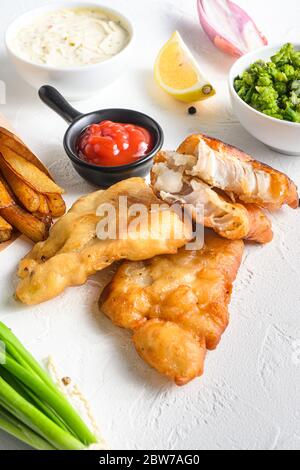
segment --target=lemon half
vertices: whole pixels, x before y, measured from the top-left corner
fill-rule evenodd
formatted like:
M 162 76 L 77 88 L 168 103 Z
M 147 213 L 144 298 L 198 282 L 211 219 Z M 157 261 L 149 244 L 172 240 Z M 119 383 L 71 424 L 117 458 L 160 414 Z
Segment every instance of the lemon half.
M 216 91 L 209 81 L 203 76 L 196 61 L 191 52 L 177 31 L 175 31 L 167 43 L 162 48 L 155 62 L 155 79 L 162 89 L 175 98 L 181 101 L 189 103 L 204 100 L 214 95 Z

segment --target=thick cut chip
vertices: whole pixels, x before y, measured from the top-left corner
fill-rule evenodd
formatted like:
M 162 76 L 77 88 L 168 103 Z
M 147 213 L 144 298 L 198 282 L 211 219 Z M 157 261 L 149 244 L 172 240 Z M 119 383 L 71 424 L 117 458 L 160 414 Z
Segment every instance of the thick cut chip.
M 0 243 L 10 240 L 12 234 L 12 230 L 13 230 L 12 226 L 9 224 L 0 216 Z
M 62 197 L 58 194 L 49 194 L 46 196 L 47 200 L 48 206 L 51 216 L 56 218 L 60 217 L 64 215 L 66 211 L 66 205 Z
M 39 206 L 37 210 L 40 214 L 47 215 L 50 213 L 47 197 L 45 195 L 41 194 L 40 195 L 40 201 Z
M 38 219 L 31 214 L 27 212 L 22 208 L 18 206 L 9 190 L 5 181 L 0 178 L 0 215 L 10 224 L 33 241 L 38 242 L 46 239 L 49 232 L 50 222 L 47 223 Z
M 21 178 L 25 182 L 36 191 L 43 194 L 63 194 L 63 189 L 61 188 L 43 172 L 33 164 L 28 161 L 13 151 L 6 147 L 1 148 L 1 153 L 7 164 L 13 172 Z
M 51 178 L 51 176 L 48 170 L 45 166 L 34 154 L 18 137 L 7 129 L 0 126 L 0 152 L 3 146 L 8 148 L 24 158 L 33 164 L 43 172 Z
M 14 173 L 6 163 L 4 159 L 0 156 L 0 169 L 8 184 L 18 199 L 27 210 L 32 213 L 36 212 L 39 208 L 40 204 L 40 196 L 30 187 L 18 176 Z

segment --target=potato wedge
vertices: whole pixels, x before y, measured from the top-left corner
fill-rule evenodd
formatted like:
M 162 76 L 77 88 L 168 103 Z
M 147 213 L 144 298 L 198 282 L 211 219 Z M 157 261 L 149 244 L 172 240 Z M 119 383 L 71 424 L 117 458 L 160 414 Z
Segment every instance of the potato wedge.
M 34 217 L 40 220 L 46 224 L 46 225 L 50 227 L 53 221 L 51 216 L 49 214 L 47 215 L 43 214 L 39 212 L 36 212 L 32 214 Z
M 20 178 L 14 173 L 6 163 L 6 162 L 0 153 L 0 167 L 1 171 L 12 191 L 13 191 L 17 198 L 28 211 L 32 213 L 38 211 L 40 204 L 40 196 Z
M 1 153 L 7 164 L 13 172 L 23 180 L 27 184 L 33 189 L 38 192 L 44 194 L 63 194 L 63 189 L 61 188 L 43 172 L 33 164 L 22 157 L 7 147 L 1 147 Z
M 44 241 L 47 237 L 49 232 L 50 224 L 38 219 L 17 205 L 17 204 L 10 193 L 4 180 L 0 177 L 0 215 L 10 224 L 22 233 L 35 242 Z
M 15 202 L 8 186 L 4 179 L 3 179 L 0 174 L 0 210 L 8 207 L 15 203 Z
M 46 195 L 51 216 L 55 218 L 56 218 L 60 217 L 64 215 L 66 211 L 66 205 L 61 195 L 57 194 Z
M 27 212 L 23 209 L 16 205 L 14 205 L 0 210 L 0 214 L 16 228 L 30 239 L 35 243 L 46 240 L 48 236 L 50 227 L 42 221 L 36 218 L 31 214 Z
M 0 243 L 6 242 L 6 241 L 10 240 L 12 234 L 12 230 L 13 230 L 12 226 L 9 224 L 0 216 Z
M 43 164 L 33 153 L 18 137 L 6 128 L 0 126 L 0 151 L 3 146 L 7 147 L 27 160 L 33 164 L 48 176 L 52 179 L 51 175 L 48 170 Z
M 37 211 L 38 212 L 41 214 L 47 215 L 51 213 L 50 212 L 48 202 L 46 196 L 42 194 L 40 194 L 40 203 L 38 208 Z

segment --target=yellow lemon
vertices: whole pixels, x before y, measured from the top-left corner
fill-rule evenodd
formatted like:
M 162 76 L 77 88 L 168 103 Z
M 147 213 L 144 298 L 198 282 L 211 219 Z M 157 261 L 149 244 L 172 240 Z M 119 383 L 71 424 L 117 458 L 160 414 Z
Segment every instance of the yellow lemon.
M 162 89 L 175 98 L 181 101 L 189 103 L 204 100 L 214 95 L 216 91 L 210 83 L 201 73 L 198 65 L 190 50 L 184 42 L 177 30 L 162 48 L 155 62 L 155 79 Z

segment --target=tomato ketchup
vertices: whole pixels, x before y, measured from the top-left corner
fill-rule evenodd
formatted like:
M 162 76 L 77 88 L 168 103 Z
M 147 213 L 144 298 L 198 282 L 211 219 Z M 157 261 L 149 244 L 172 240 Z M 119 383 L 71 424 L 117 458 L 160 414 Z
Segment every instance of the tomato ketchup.
M 90 125 L 80 136 L 78 142 L 78 151 L 80 158 L 95 165 L 104 166 L 116 166 L 129 164 L 134 162 L 146 155 L 153 149 L 153 138 L 150 132 L 145 128 L 131 124 L 126 124 L 114 122 L 106 120 L 99 123 Z

